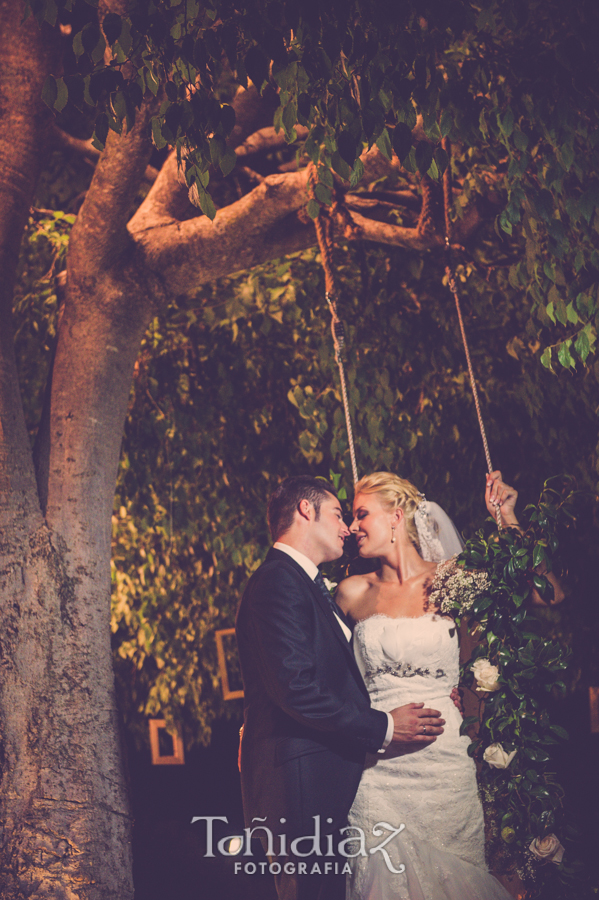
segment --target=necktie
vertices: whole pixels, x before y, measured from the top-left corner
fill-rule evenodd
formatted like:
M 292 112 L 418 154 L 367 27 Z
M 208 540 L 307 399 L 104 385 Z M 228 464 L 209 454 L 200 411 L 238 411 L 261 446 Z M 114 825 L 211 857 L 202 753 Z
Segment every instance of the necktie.
M 349 625 L 343 612 L 334 601 L 333 597 L 325 584 L 324 579 L 320 571 L 319 571 L 314 580 L 315 585 L 317 585 L 323 596 L 326 600 L 332 612 L 342 620 L 349 628 Z

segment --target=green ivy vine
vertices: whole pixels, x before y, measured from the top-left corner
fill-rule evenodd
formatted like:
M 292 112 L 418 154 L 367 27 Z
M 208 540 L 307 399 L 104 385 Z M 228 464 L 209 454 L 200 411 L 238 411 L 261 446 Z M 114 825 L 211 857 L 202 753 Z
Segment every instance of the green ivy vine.
M 553 478 L 546 482 L 538 504 L 529 504 L 521 515 L 521 530 L 507 527 L 499 531 L 490 518 L 468 543 L 458 561 L 466 568 L 487 572 L 489 587 L 466 612 L 455 602 L 456 622 L 466 618 L 479 643 L 462 669 L 462 682 L 482 694 L 479 716 L 465 717 L 461 733 L 478 726 L 467 752 L 478 762 L 479 778 L 487 818 L 489 863 L 495 872 L 517 873 L 533 897 L 581 896 L 582 863 L 577 860 L 576 834 L 567 821 L 563 803 L 564 791 L 552 770 L 552 756 L 557 744 L 569 739 L 566 731 L 552 720 L 551 701 L 566 694 L 564 675 L 571 658 L 571 649 L 546 634 L 531 602 L 534 588 L 548 604 L 553 600 L 553 588 L 544 573 L 559 571 L 560 532 L 575 523 L 578 492 L 569 478 Z

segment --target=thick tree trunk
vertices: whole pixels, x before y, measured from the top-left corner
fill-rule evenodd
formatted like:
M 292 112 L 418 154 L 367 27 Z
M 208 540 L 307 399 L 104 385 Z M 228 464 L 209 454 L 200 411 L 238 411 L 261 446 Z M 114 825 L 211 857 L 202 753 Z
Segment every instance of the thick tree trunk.
M 132 897 L 130 823 L 120 753 L 110 647 L 109 527 L 120 436 L 133 361 L 139 341 L 140 323 L 124 360 L 112 348 L 117 320 L 101 333 L 97 329 L 80 342 L 70 377 L 60 360 L 74 348 L 59 347 L 53 399 L 54 472 L 47 482 L 52 514 L 45 520 L 40 505 L 28 434 L 25 428 L 12 341 L 11 302 L 19 246 L 34 191 L 48 113 L 39 100 L 44 77 L 51 67 L 52 34 L 40 32 L 32 18 L 22 26 L 23 6 L 17 1 L 0 2 L 0 50 L 2 57 L 0 144 L 0 605 L 0 823 L 0 894 L 4 900 L 35 898 L 103 900 Z M 80 360 L 95 356 L 110 373 L 107 383 Z M 82 323 L 66 317 L 70 336 L 78 343 Z M 71 434 L 85 435 L 89 450 L 83 459 Z M 121 383 L 119 400 L 115 400 L 115 382 Z M 96 400 L 104 389 L 104 406 Z M 83 483 L 91 493 L 83 500 Z M 58 458 L 63 450 L 66 456 L 63 466 Z M 99 417 L 113 424 L 101 427 Z

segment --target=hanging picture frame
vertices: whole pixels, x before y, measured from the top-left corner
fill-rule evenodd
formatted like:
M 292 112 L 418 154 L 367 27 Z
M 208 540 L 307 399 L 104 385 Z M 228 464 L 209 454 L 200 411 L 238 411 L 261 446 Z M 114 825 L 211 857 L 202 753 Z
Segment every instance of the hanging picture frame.
M 182 737 L 178 730 L 168 729 L 165 719 L 149 719 L 149 733 L 152 761 L 152 765 L 185 765 L 184 748 Z
M 244 694 L 234 627 L 215 631 L 219 671 L 224 700 L 230 700 L 242 698 Z

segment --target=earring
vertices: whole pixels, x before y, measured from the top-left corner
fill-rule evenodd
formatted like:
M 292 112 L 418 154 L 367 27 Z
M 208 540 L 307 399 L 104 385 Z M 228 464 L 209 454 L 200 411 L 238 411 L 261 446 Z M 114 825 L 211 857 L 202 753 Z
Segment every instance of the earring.
M 391 543 L 394 543 L 395 541 L 395 526 L 392 526 L 392 534 Z

